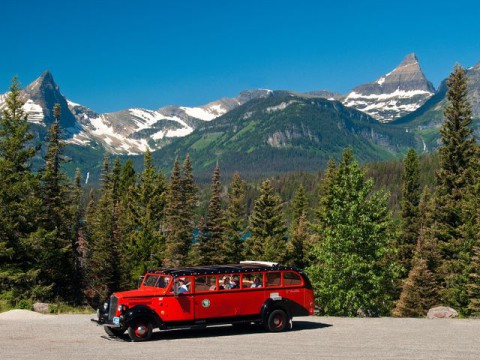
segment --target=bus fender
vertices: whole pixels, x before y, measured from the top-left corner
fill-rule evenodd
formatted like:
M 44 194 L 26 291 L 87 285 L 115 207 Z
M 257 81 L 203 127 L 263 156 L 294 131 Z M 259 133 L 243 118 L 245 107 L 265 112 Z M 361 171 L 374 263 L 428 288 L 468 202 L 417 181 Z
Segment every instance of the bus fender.
M 288 303 L 285 299 L 274 299 L 270 298 L 265 301 L 265 302 L 262 307 L 261 312 L 261 318 L 263 322 L 267 321 L 268 317 L 273 310 L 280 309 L 286 312 L 289 317 L 291 318 L 291 312 Z
M 154 328 L 159 328 L 163 326 L 163 321 L 156 312 L 147 306 L 143 305 L 139 305 L 127 310 L 123 316 L 123 320 L 122 322 L 126 328 L 135 320 L 140 318 L 144 319 L 148 319 L 151 321 Z

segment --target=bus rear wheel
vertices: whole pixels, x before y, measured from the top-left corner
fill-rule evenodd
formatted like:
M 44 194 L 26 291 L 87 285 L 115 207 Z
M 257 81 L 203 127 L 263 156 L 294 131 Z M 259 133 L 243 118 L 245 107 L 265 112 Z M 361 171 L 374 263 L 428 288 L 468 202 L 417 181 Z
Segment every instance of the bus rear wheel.
M 152 335 L 153 330 L 153 326 L 151 322 L 147 319 L 139 319 L 132 322 L 128 328 L 128 334 L 130 338 L 133 342 L 137 342 L 146 341 L 150 339 Z
M 277 309 L 272 311 L 269 315 L 266 324 L 265 322 L 265 327 L 267 331 L 274 332 L 279 332 L 284 331 L 290 328 L 290 319 L 288 315 L 285 311 L 280 309 Z

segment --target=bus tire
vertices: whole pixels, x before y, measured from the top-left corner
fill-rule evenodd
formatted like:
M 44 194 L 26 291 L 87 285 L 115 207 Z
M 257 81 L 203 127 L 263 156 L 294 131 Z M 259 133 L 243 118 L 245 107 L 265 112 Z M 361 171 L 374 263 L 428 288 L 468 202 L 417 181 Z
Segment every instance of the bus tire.
M 114 328 L 107 326 L 105 326 L 104 329 L 107 334 L 112 337 L 119 337 L 124 334 L 125 330 L 126 329 L 118 328 Z
M 290 322 L 290 319 L 288 315 L 284 310 L 280 309 L 275 309 L 269 314 L 266 322 L 265 325 L 266 330 L 272 332 L 281 332 L 287 330 L 290 326 L 289 327 Z
M 130 338 L 133 342 L 137 342 L 146 341 L 150 339 L 152 335 L 153 329 L 152 322 L 148 319 L 142 318 L 144 319 L 136 319 L 131 322 L 128 328 L 128 334 Z

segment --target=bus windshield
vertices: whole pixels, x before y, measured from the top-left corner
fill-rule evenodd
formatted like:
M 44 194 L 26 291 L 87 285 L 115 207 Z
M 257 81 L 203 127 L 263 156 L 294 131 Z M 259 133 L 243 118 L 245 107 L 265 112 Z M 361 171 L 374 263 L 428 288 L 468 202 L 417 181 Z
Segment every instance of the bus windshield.
M 146 275 L 144 280 L 143 282 L 143 286 L 152 287 L 165 288 L 167 287 L 169 283 L 171 278 L 170 276 L 156 275 Z

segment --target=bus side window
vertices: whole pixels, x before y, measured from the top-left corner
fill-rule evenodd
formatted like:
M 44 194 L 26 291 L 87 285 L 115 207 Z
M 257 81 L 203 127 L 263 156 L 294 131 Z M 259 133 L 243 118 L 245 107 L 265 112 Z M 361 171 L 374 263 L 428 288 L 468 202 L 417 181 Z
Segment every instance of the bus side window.
M 269 287 L 277 287 L 281 285 L 281 273 L 279 272 L 270 272 L 266 274 L 267 281 L 266 286 Z
M 195 279 L 195 292 L 211 291 L 216 290 L 216 276 L 196 276 Z
M 284 278 L 284 286 L 298 286 L 302 284 L 302 280 L 300 276 L 297 274 L 293 272 L 286 272 L 283 274 Z
M 259 288 L 263 286 L 263 274 L 261 273 L 250 273 L 246 274 L 243 274 L 242 279 L 242 287 L 243 289 L 254 288 Z

